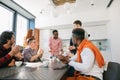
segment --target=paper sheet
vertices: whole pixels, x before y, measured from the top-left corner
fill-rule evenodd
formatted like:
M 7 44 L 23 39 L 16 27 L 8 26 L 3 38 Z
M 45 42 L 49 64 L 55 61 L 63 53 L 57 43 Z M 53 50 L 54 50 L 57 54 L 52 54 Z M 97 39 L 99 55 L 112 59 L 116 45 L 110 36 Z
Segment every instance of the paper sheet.
M 44 65 L 40 62 L 26 62 L 26 67 L 38 67 Z

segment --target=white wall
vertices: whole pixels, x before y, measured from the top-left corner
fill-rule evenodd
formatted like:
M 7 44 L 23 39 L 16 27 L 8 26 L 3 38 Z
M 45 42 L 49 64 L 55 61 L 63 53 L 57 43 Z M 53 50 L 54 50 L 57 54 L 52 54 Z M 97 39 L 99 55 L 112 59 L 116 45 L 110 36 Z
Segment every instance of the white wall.
M 72 34 L 72 28 L 67 28 L 69 29 L 62 28 L 64 29 L 60 29 L 58 30 L 59 34 L 59 37 L 62 39 L 70 39 Z
M 49 51 L 48 53 L 49 49 L 48 44 L 49 42 L 50 32 L 51 34 L 50 29 L 46 29 L 44 30 L 40 30 L 40 47 L 44 50 L 44 54 L 43 57 L 49 56 Z
M 111 46 L 112 57 L 112 61 L 119 62 L 120 64 L 120 34 L 119 36 L 120 32 L 120 0 L 114 0 L 112 5 L 111 6 L 108 10 L 110 14 L 108 14 L 110 19 L 110 21 L 107 26 L 108 28 L 108 35 L 110 36 L 108 36 L 110 40 Z

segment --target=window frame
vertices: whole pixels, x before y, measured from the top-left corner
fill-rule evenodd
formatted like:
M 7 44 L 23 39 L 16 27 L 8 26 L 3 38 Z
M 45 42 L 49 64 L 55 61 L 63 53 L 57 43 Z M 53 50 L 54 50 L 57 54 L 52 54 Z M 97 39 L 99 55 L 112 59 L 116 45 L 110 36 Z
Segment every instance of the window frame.
M 18 12 L 10 7 L 8 6 L 4 3 L 0 1 L 0 6 L 12 12 L 13 13 L 12 24 L 12 30 L 15 34 L 15 38 L 16 40 L 16 35 L 17 31 L 16 33 L 17 29 L 17 16 L 18 14 L 26 19 L 27 19 L 27 25 L 26 29 L 29 30 L 30 29 L 34 29 L 35 27 L 35 18 L 30 19 L 23 15 L 19 12 Z M 19 4 L 18 6 L 20 6 L 22 8 Z M 32 26 L 30 25 L 33 24 Z M 24 11 L 24 8 L 23 9 Z

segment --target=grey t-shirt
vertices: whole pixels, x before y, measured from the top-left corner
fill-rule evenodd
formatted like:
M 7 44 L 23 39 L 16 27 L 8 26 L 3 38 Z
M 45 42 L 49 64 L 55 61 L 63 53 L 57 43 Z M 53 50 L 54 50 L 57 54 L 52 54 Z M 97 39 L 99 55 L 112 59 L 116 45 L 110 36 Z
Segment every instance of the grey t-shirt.
M 37 50 L 34 50 L 30 48 L 26 48 L 26 50 L 25 48 L 23 52 L 24 58 L 24 62 L 30 62 L 31 57 L 37 54 Z M 40 61 L 40 58 L 39 58 L 35 60 L 33 61 L 35 62 Z

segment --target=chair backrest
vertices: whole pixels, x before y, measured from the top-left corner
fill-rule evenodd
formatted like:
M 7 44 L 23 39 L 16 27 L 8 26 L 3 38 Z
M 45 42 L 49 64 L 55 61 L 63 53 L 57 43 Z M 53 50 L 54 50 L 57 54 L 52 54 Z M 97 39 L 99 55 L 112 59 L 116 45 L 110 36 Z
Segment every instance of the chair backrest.
M 108 64 L 107 71 L 104 71 L 103 76 L 103 80 L 120 80 L 120 64 L 115 62 L 109 62 Z

